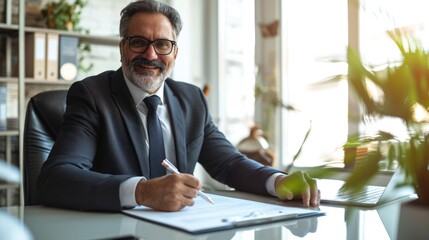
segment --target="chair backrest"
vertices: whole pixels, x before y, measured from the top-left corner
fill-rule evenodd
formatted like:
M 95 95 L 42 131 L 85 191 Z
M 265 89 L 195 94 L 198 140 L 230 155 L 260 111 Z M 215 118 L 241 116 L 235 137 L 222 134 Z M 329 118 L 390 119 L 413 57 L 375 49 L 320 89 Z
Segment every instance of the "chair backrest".
M 65 111 L 67 90 L 53 90 L 39 93 L 31 98 L 27 106 L 24 131 L 24 174 L 23 178 L 24 190 L 24 195 L 25 205 L 32 205 L 39 204 L 37 193 L 37 179 L 43 164 L 46 160 L 50 152 L 58 133 L 63 120 L 63 115 Z

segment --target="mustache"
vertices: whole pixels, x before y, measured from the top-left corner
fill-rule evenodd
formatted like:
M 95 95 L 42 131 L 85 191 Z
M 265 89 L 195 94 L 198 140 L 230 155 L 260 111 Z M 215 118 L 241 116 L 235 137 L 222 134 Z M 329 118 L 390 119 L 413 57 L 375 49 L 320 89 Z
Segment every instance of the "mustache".
M 144 65 L 157 67 L 161 69 L 161 73 L 163 70 L 164 72 L 165 66 L 163 63 L 153 60 L 149 60 L 143 57 L 139 57 L 141 58 L 136 58 L 131 61 L 130 64 L 133 68 L 134 67 L 137 65 Z

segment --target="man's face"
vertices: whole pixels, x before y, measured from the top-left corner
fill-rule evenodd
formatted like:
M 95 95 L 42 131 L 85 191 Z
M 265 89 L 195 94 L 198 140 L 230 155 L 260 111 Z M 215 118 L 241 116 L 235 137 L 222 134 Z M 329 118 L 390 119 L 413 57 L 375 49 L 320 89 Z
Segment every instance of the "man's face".
M 126 40 L 120 41 L 120 48 L 122 67 L 125 76 L 135 85 L 149 93 L 153 93 L 160 87 L 162 83 L 172 72 L 177 54 L 177 46 L 173 46 L 173 49 L 171 53 L 167 55 L 160 55 L 155 52 L 154 46 L 150 44 L 144 53 L 136 53 L 130 50 L 130 41 Z M 173 28 L 167 17 L 161 14 L 136 13 L 130 20 L 126 37 L 141 37 L 151 41 L 162 39 L 174 40 Z

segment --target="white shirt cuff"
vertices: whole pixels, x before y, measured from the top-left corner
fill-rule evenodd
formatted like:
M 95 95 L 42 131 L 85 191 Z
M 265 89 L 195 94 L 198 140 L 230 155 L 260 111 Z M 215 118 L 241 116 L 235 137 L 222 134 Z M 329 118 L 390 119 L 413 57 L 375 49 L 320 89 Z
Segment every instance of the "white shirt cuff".
M 144 177 L 132 177 L 121 183 L 120 186 L 119 193 L 120 203 L 122 207 L 127 208 L 134 207 L 138 205 L 135 198 L 135 193 L 136 187 L 139 181 L 143 179 L 146 180 L 146 178 Z
M 286 174 L 282 173 L 276 173 L 272 175 L 267 179 L 266 184 L 267 185 L 265 185 L 268 192 L 273 196 L 277 197 L 277 195 L 275 189 L 275 182 L 276 178 L 280 176 L 284 176 Z

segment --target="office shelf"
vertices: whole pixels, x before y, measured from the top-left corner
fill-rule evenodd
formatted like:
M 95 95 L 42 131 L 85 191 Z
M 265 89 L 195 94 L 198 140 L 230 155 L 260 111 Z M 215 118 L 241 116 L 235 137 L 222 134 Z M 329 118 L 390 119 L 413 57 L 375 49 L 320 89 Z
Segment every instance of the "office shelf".
M 0 130 L 0 138 L 5 139 L 5 159 L 3 160 L 9 164 L 17 164 L 20 170 L 21 180 L 21 184 L 8 184 L 0 181 L 0 191 L 7 191 L 6 205 L 24 205 L 22 182 L 24 160 L 23 159 L 23 136 L 26 106 L 29 99 L 39 92 L 52 89 L 68 89 L 74 81 L 58 80 L 36 80 L 25 76 L 25 50 L 26 52 L 25 36 L 30 33 L 40 32 L 45 33 L 54 33 L 60 36 L 70 36 L 78 38 L 79 42 L 87 44 L 117 47 L 119 42 L 119 36 L 97 36 L 75 32 L 43 28 L 25 26 L 25 0 L 4 0 L 4 22 L 0 22 L 0 38 L 2 38 L 0 49 L 2 56 L 0 62 L 3 69 L 0 73 L 0 84 L 8 84 L 18 85 L 13 88 L 18 93 L 13 93 L 14 99 L 17 103 L 17 123 L 12 125 L 17 125 L 17 130 Z M 15 195 L 18 189 L 19 195 L 19 201 L 17 204 Z M 18 149 L 17 161 L 15 158 L 16 146 Z
M 3 130 L 1 131 L 0 132 L 0 137 L 5 136 L 18 136 L 19 134 L 18 130 Z
M 35 80 L 31 78 L 26 78 L 25 81 L 26 85 L 60 85 L 67 86 L 71 85 L 71 84 L 76 81 L 58 80 Z
M 16 189 L 19 188 L 19 184 L 3 183 L 0 182 L 0 190 Z
M 0 77 L 0 83 L 18 83 L 18 77 Z

